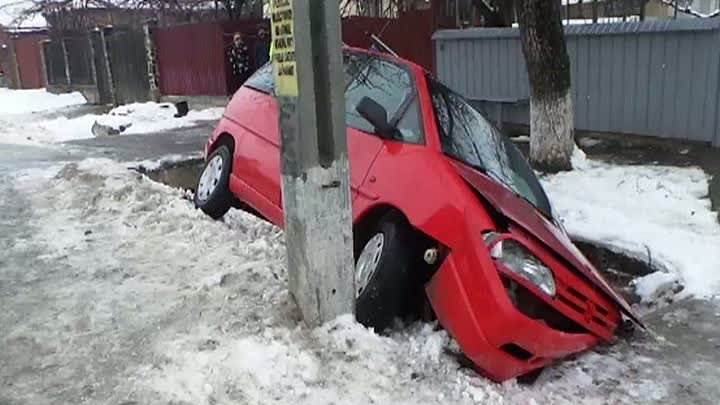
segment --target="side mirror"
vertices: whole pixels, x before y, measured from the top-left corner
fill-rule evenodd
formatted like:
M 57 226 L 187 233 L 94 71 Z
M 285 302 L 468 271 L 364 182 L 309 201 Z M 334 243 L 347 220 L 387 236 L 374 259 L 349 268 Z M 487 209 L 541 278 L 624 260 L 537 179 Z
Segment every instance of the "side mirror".
M 365 120 L 372 124 L 377 134 L 386 139 L 392 139 L 396 130 L 388 121 L 387 112 L 384 107 L 369 97 L 365 96 L 360 100 L 355 109 Z

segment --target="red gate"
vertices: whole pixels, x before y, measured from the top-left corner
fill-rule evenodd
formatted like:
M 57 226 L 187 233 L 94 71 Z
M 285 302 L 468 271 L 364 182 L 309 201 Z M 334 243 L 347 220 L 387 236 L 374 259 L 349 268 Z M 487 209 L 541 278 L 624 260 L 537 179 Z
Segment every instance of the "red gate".
M 242 20 L 235 22 L 220 22 L 201 23 L 157 28 L 153 37 L 156 44 L 160 90 L 162 95 L 200 95 L 217 96 L 228 95 L 228 81 L 225 50 L 230 43 L 234 32 L 242 32 L 251 55 L 259 26 L 269 27 L 268 20 Z M 429 9 L 404 12 L 396 19 L 365 17 L 350 17 L 342 20 L 343 40 L 348 45 L 365 48 L 370 47 L 370 37 L 365 33 L 373 33 L 379 36 L 402 57 L 409 59 L 432 71 L 434 58 L 431 37 L 434 30 L 433 12 Z
M 247 44 L 250 50 L 254 44 L 254 38 L 259 24 L 267 24 L 262 20 L 245 20 L 231 23 L 219 23 L 215 22 L 192 24 L 158 28 L 154 34 L 154 40 L 156 44 L 160 90 L 163 95 L 204 95 L 215 96 L 228 95 L 228 81 L 225 50 L 230 43 L 234 32 L 241 32 L 245 34 Z
M 370 37 L 365 33 L 373 33 L 379 37 L 400 56 L 414 62 L 430 71 L 434 71 L 433 45 L 431 37 L 434 31 L 434 24 L 432 11 L 428 9 L 401 12 L 399 18 L 395 19 L 356 16 L 345 18 L 342 23 L 342 31 L 343 41 L 348 45 L 361 48 L 368 48 L 371 44 Z
M 45 83 L 43 73 L 40 41 L 47 39 L 47 36 L 43 33 L 33 33 L 29 34 L 19 34 L 18 38 L 13 38 L 13 46 L 17 62 L 20 78 L 20 87 L 25 89 L 45 87 Z

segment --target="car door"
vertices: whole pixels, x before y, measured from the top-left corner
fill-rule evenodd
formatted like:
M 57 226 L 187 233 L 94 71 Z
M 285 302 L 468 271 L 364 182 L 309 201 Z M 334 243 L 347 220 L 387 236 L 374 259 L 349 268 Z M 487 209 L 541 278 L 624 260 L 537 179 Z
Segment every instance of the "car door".
M 346 116 L 348 149 L 350 158 L 350 180 L 353 200 L 364 190 L 363 185 L 370 169 L 385 141 L 375 134 L 374 127 L 356 111 L 356 106 L 365 97 L 369 97 L 385 108 L 389 121 L 404 124 L 406 115 L 417 116 L 418 112 L 412 77 L 409 71 L 397 63 L 379 56 L 362 53 L 350 54 L 350 58 L 346 56 L 346 75 L 351 75 L 346 86 Z M 402 142 L 419 143 L 423 141 L 421 129 L 413 130 L 404 125 L 398 125 L 398 141 Z M 377 198 L 372 195 L 365 195 L 370 199 Z M 412 122 L 420 122 L 415 118 Z M 354 55 L 356 60 L 350 60 Z
M 243 88 L 234 96 L 243 98 L 235 110 L 236 119 L 246 132 L 235 149 L 233 171 L 241 181 L 247 185 L 251 195 L 247 202 L 261 210 L 268 203 L 275 207 L 281 207 L 280 166 L 280 144 L 278 122 L 278 105 L 274 95 L 274 86 L 271 63 L 261 68 L 250 78 L 246 82 Z
M 411 75 L 398 64 L 376 56 L 361 52 L 344 51 L 345 71 L 347 140 L 350 169 L 350 183 L 352 191 L 352 199 L 356 197 L 375 158 L 383 146 L 383 141 L 375 134 L 372 126 L 354 110 L 358 102 L 365 96 L 372 98 L 386 108 L 389 117 L 393 117 L 403 110 L 412 92 Z M 278 123 L 278 103 L 272 95 L 274 90 L 271 65 L 266 65 L 245 83 L 246 89 L 241 89 L 241 96 L 246 98 L 237 111 L 240 123 L 248 133 L 242 137 L 240 145 L 236 145 L 234 172 L 250 188 L 254 198 L 262 198 L 278 208 L 282 208 L 280 165 L 280 139 Z M 252 205 L 259 205 L 265 202 L 255 203 L 248 201 Z

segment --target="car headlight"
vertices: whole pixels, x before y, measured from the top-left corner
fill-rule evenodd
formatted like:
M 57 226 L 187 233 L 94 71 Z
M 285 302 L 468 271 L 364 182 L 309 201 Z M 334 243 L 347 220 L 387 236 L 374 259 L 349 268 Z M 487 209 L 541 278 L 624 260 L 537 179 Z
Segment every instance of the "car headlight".
M 548 267 L 543 264 L 539 259 L 520 243 L 512 239 L 503 239 L 495 244 L 492 248 L 490 253 L 493 258 L 521 277 L 527 280 L 549 296 L 554 297 L 556 293 L 556 286 L 553 274 Z

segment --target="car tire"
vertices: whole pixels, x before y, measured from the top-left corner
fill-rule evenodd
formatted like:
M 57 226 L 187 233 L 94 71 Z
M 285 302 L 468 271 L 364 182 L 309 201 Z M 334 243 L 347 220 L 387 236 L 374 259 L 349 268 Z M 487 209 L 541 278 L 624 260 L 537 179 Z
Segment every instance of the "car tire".
M 410 277 L 410 264 L 412 260 L 411 238 L 410 229 L 406 223 L 399 215 L 392 213 L 383 217 L 368 231 L 356 238 L 354 247 L 356 262 L 355 270 L 356 318 L 362 324 L 381 332 L 392 326 L 393 320 L 397 317 L 402 316 L 412 292 Z M 365 267 L 364 271 L 371 270 L 370 274 L 361 271 L 360 267 L 367 264 L 374 265 L 373 269 Z
M 227 146 L 221 144 L 208 158 L 204 168 L 199 178 L 194 198 L 195 206 L 214 219 L 219 219 L 224 216 L 231 207 L 234 200 L 233 196 L 229 188 L 229 179 L 231 171 L 232 158 L 232 154 Z

